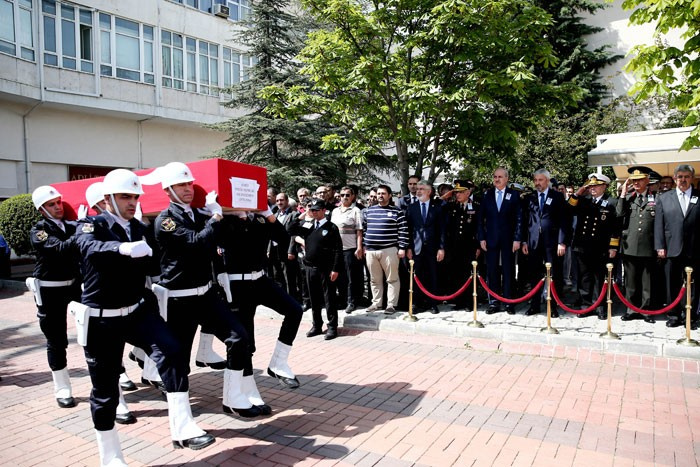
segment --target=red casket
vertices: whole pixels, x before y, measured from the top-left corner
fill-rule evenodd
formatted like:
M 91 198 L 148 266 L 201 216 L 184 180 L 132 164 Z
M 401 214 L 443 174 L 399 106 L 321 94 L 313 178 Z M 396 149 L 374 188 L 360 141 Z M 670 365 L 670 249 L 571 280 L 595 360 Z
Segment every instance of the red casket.
M 267 173 L 266 168 L 217 158 L 187 163 L 195 179 L 195 195 L 192 207 L 204 207 L 206 193 L 215 190 L 218 194 L 218 202 L 225 210 L 264 210 L 267 206 Z M 50 184 L 62 194 L 66 219 L 76 219 L 79 205 L 88 205 L 84 195 L 87 187 L 96 182 L 102 181 L 104 177 L 93 178 Z M 159 183 L 149 185 L 143 184 L 144 195 L 140 198 L 141 208 L 144 214 L 155 216 L 168 206 L 169 200 Z M 135 171 L 141 178 L 156 170 L 152 168 Z M 90 209 L 89 215 L 98 214 Z

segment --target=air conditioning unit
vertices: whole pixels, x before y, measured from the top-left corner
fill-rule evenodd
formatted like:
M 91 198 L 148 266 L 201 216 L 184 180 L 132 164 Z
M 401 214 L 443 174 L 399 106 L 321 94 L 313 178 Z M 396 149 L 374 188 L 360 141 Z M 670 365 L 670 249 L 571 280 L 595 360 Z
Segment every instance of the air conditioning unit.
M 225 5 L 219 4 L 214 4 L 213 7 L 213 11 L 214 15 L 219 16 L 217 17 L 228 18 L 229 16 L 229 7 Z

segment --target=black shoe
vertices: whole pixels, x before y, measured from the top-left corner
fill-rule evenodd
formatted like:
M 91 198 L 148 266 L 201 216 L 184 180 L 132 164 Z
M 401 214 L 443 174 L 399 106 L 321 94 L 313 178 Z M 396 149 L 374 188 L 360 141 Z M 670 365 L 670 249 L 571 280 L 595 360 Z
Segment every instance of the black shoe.
M 642 315 L 636 312 L 631 312 L 633 313 L 626 313 L 621 316 L 621 320 L 624 321 L 630 321 L 644 318 L 642 316 Z
M 261 405 L 254 406 L 257 407 L 260 411 L 262 416 L 263 415 L 270 415 L 272 411 L 271 406 L 267 405 L 268 404 L 265 404 Z
M 356 310 L 356 306 L 353 304 L 348 304 L 348 305 L 344 310 L 346 314 L 349 314 Z
M 666 323 L 666 327 L 673 328 L 681 326 L 684 324 L 684 320 L 676 316 L 673 316 L 669 317 Z
M 137 389 L 137 386 L 130 380 L 126 380 L 128 381 L 120 382 L 119 384 L 122 391 L 133 391 Z
M 325 334 L 324 339 L 325 340 L 330 340 L 334 339 L 338 336 L 337 331 L 336 329 L 328 328 Z
M 535 315 L 540 313 L 539 309 L 535 308 L 531 306 L 532 307 L 529 307 L 525 314 L 526 316 L 530 316 Z
M 240 417 L 247 418 L 253 418 L 262 415 L 262 411 L 260 407 L 254 405 L 249 408 L 242 409 L 230 407 L 223 405 L 223 411 L 228 414 L 237 413 Z
M 306 333 L 306 337 L 310 338 L 315 336 L 322 335 L 323 333 L 321 329 L 314 327 L 313 327 Z
M 697 321 L 699 320 L 694 320 L 696 321 L 691 321 L 691 330 L 697 330 L 699 322 Z
M 602 308 L 597 311 L 598 319 L 601 320 L 607 320 L 607 312 L 605 311 Z
M 205 433 L 204 435 L 180 441 L 173 441 L 173 447 L 176 449 L 188 448 L 194 450 L 198 450 L 208 446 L 215 442 L 215 438 L 211 435 Z
M 508 305 L 505 307 L 505 311 L 510 315 L 514 315 L 516 313 L 515 308 L 513 305 Z
M 497 313 L 501 311 L 499 305 L 489 305 L 488 309 L 486 310 L 486 314 L 493 314 Z
M 161 381 L 148 380 L 142 377 L 141 380 L 142 383 L 148 385 L 152 386 L 155 388 L 160 390 L 164 395 L 168 393 L 163 382 Z
M 222 370 L 226 368 L 226 361 L 214 362 L 209 362 L 195 361 L 196 366 L 199 367 L 209 367 L 216 370 Z
M 552 309 L 550 314 L 552 318 L 559 318 L 560 316 L 560 315 L 557 309 L 555 308 L 553 309 Z
M 133 352 L 134 351 L 130 351 L 128 355 L 128 358 L 133 361 L 137 363 L 140 368 L 143 369 L 144 367 L 144 361 L 140 359 L 139 360 Z
M 267 370 L 268 375 L 278 380 L 282 386 L 291 389 L 299 388 L 300 384 L 297 378 L 290 378 L 274 373 L 269 367 Z
M 71 408 L 76 406 L 75 398 L 71 397 L 66 397 L 68 398 L 58 398 L 56 399 L 57 403 L 60 408 Z
M 644 315 L 644 316 L 643 320 L 648 323 L 652 324 L 656 323 L 656 321 L 654 317 L 649 315 Z
M 436 305 L 432 305 L 430 308 L 431 315 L 432 314 L 439 314 L 439 310 L 437 306 Z
M 120 414 L 116 414 L 115 418 L 115 422 L 121 424 L 131 424 L 136 423 L 137 419 L 136 418 L 131 412 L 126 412 L 128 413 Z

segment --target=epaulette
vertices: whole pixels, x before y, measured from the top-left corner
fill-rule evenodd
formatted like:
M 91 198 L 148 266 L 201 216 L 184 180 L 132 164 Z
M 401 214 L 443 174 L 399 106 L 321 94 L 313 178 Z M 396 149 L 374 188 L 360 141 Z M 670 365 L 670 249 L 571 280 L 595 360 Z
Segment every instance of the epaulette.
M 568 200 L 569 205 L 576 207 L 579 201 L 578 197 L 576 195 L 572 195 Z
M 620 243 L 620 239 L 618 238 L 613 237 L 610 241 L 610 247 L 619 247 Z

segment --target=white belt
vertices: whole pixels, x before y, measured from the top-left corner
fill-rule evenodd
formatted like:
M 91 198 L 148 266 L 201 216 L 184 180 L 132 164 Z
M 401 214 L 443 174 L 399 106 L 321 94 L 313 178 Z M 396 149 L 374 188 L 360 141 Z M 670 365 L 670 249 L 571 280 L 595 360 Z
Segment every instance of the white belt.
M 90 308 L 90 317 L 99 317 L 108 318 L 115 317 L 126 316 L 133 312 L 137 307 L 141 305 L 144 301 L 142 298 L 140 301 L 133 305 L 116 309 L 98 309 Z
M 263 269 L 259 271 L 256 271 L 251 273 L 239 274 L 228 274 L 228 280 L 231 281 L 252 280 L 256 280 L 266 275 Z
M 186 289 L 177 289 L 168 291 L 168 298 L 174 298 L 190 296 L 200 296 L 205 294 L 212 286 L 212 281 L 209 281 L 209 283 L 203 286 L 194 288 Z
M 60 281 L 51 281 L 39 280 L 39 286 L 42 287 L 63 287 L 72 285 L 75 281 L 75 279 L 70 279 L 72 280 Z

